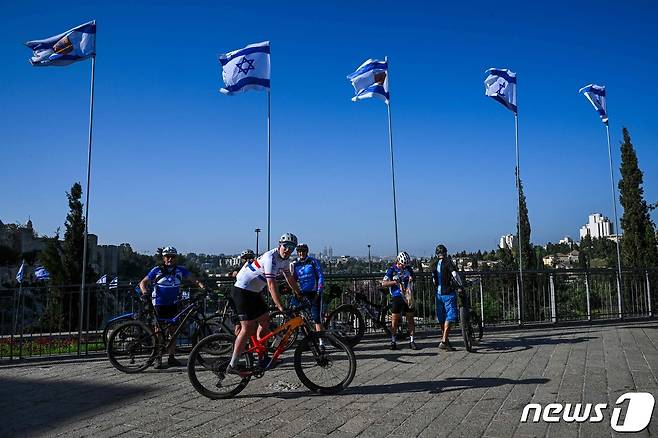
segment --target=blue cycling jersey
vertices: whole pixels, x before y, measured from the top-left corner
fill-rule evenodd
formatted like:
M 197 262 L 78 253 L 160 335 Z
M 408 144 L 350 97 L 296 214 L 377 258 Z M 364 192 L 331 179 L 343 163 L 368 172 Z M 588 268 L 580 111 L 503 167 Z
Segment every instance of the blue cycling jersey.
M 156 266 L 146 275 L 154 286 L 152 294 L 152 298 L 153 304 L 157 306 L 166 305 L 174 305 L 179 297 L 182 280 L 190 276 L 190 272 L 186 268 L 178 266 L 167 269 L 164 272 L 161 266 Z
M 300 259 L 294 262 L 292 272 L 294 278 L 298 281 L 301 292 L 309 292 L 322 290 L 324 287 L 324 278 L 321 266 L 318 260 L 312 257 L 307 257 L 303 260 Z
M 400 268 L 396 263 L 387 270 L 384 277 L 384 281 L 391 281 L 396 275 L 404 287 L 407 288 L 410 280 L 413 276 L 413 272 L 411 267 Z M 403 296 L 398 283 L 395 285 L 390 287 L 390 292 L 392 297 Z

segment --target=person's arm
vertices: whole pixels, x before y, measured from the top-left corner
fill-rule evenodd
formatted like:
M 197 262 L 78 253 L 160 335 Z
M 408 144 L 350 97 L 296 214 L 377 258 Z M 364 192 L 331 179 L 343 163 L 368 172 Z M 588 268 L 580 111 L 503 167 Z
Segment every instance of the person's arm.
M 301 290 L 294 276 L 289 271 L 285 270 L 282 271 L 282 272 L 286 280 L 294 292 L 297 297 L 301 296 Z
M 278 286 L 275 278 L 267 278 L 267 287 L 270 294 L 276 306 L 280 311 L 284 311 L 284 307 L 281 302 L 280 295 L 278 291 Z
M 139 286 L 141 293 L 144 297 L 148 296 L 148 289 L 147 289 L 149 282 L 150 284 L 150 279 L 148 275 L 147 275 L 140 281 Z
M 314 265 L 316 270 L 317 278 L 317 287 L 318 293 L 322 293 L 324 289 L 324 277 L 322 269 L 320 264 L 317 260 L 314 260 Z
M 455 265 L 451 261 L 451 273 L 454 281 L 462 288 L 464 287 L 464 284 L 459 274 Z
M 397 275 L 393 275 L 393 272 L 391 268 L 388 269 L 381 283 L 382 288 L 383 287 L 391 287 L 397 285 L 398 281 Z

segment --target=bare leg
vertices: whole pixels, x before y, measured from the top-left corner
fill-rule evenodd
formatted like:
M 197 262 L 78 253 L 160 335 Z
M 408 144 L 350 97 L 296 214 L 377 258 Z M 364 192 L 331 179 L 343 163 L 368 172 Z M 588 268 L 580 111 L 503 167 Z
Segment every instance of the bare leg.
M 448 337 L 450 325 L 450 323 L 449 321 L 445 321 L 443 325 L 443 331 L 442 338 L 442 342 L 447 343 L 448 341 Z
M 231 366 L 236 366 L 238 358 L 244 353 L 246 345 L 250 337 L 255 333 L 256 329 L 257 322 L 255 319 L 250 321 L 241 321 L 241 328 L 239 332 L 235 341 L 234 346 L 233 355 L 231 361 Z
M 400 314 L 392 314 L 391 317 L 391 336 L 392 336 L 391 340 L 394 341 L 396 337 L 401 316 Z
M 409 332 L 410 336 L 414 337 L 415 331 L 414 313 L 412 312 L 408 313 L 407 314 L 407 319 Z

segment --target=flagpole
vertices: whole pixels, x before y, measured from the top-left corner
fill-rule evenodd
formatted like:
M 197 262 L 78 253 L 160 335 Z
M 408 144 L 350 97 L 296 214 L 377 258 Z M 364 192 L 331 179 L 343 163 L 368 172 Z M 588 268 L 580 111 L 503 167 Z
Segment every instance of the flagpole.
M 92 55 L 91 72 L 90 107 L 89 118 L 88 141 L 87 179 L 85 209 L 85 221 L 84 238 L 81 285 L 80 300 L 79 322 L 78 345 L 78 355 L 80 355 L 81 349 L 82 334 L 84 317 L 84 301 L 87 259 L 88 225 L 88 218 L 90 191 L 91 168 L 92 150 L 93 117 L 94 99 L 95 67 L 95 61 L 96 55 Z
M 398 230 L 397 217 L 396 194 L 395 176 L 394 167 L 394 154 L 392 136 L 392 123 L 391 119 L 390 98 L 387 102 L 388 126 L 389 143 L 391 162 L 392 187 L 393 195 L 394 222 L 395 230 L 395 235 L 396 257 L 399 253 L 399 247 Z M 385 57 L 385 61 L 388 67 L 388 57 Z
M 522 256 L 522 243 L 521 220 L 521 205 L 520 182 L 520 162 L 519 155 L 518 132 L 518 113 L 515 111 L 515 137 L 516 159 L 516 183 L 518 203 L 517 216 L 518 238 L 519 264 L 519 285 L 517 288 L 517 303 L 518 325 L 522 324 L 522 310 L 521 299 L 523 295 L 523 279 Z
M 271 123 L 271 92 L 268 90 L 267 94 L 268 98 L 267 132 L 268 150 L 267 154 L 268 168 L 268 184 L 267 207 L 267 239 L 268 245 L 267 250 L 271 249 L 270 229 L 271 219 Z
M 606 130 L 609 161 L 611 188 L 611 193 L 613 208 L 615 224 L 617 236 L 615 240 L 616 242 L 617 261 L 618 273 L 617 282 L 618 304 L 618 310 L 619 318 L 622 319 L 621 282 L 622 278 L 620 248 L 620 231 L 617 213 L 614 183 L 614 175 L 611 154 L 611 145 L 608 121 L 605 122 Z

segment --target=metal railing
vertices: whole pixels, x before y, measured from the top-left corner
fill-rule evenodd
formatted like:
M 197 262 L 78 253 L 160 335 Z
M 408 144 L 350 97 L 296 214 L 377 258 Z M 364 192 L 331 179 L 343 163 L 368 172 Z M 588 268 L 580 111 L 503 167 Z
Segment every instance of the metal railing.
M 656 311 L 658 283 L 658 270 L 623 271 L 621 285 L 621 303 L 618 302 L 616 270 L 601 269 L 595 270 L 524 271 L 523 294 L 517 293 L 519 289 L 518 272 L 498 271 L 462 272 L 473 307 L 482 315 L 485 326 L 537 323 L 556 323 L 564 321 L 587 321 L 636 317 L 652 317 Z M 135 311 L 134 284 L 121 282 L 116 289 L 101 285 L 86 285 L 83 324 L 79 319 L 80 286 L 24 286 L 19 289 L 0 289 L 0 360 L 40 356 L 83 355 L 104 350 L 101 335 L 107 321 L 116 316 Z M 347 292 L 361 292 L 377 304 L 389 296 L 380 292 L 379 286 L 383 273 L 368 275 L 326 275 L 326 291 L 342 291 L 333 298 L 328 292 L 324 303 L 327 313 L 343 303 L 351 302 L 353 294 Z M 419 327 L 434 327 L 436 323 L 435 295 L 430 273 L 416 273 L 414 285 L 416 320 Z M 230 292 L 234 279 L 224 278 L 216 281 L 215 290 Z M 215 312 L 215 301 L 211 299 L 206 302 L 206 313 Z M 368 324 L 368 330 L 375 330 L 372 324 Z

